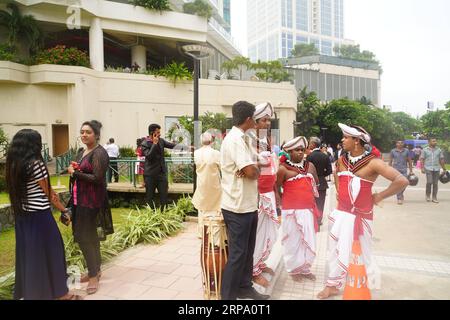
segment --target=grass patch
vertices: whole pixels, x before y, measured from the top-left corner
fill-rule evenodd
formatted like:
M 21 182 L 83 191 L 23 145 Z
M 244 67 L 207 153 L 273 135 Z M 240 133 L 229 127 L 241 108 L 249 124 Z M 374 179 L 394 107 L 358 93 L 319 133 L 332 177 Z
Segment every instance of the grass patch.
M 3 193 L 0 193 L 0 204 L 8 204 L 10 203 L 9 199 L 9 195 L 5 192 L 1 192 Z
M 447 170 L 450 170 L 450 164 L 446 164 L 445 166 Z
M 65 186 L 67 189 L 68 191 L 69 185 L 69 178 L 71 178 L 67 175 L 64 175 L 59 177 L 60 184 L 61 186 Z M 10 203 L 9 198 L 9 196 L 7 192 L 1 192 L 0 195 L 0 204 L 8 204 Z M 56 176 L 52 176 L 50 177 L 51 185 L 53 186 L 57 186 L 58 184 L 58 177 Z
M 10 272 L 13 267 L 14 269 L 15 261 L 15 235 L 14 228 L 13 228 L 0 232 L 0 277 Z M 131 209 L 119 208 L 113 208 L 112 211 L 113 221 L 115 229 L 125 221 Z M 57 223 L 58 227 L 64 239 L 66 239 L 72 235 L 72 230 L 71 226 L 68 227 L 58 222 Z M 53 214 L 57 222 L 59 219 L 60 213 L 56 210 Z

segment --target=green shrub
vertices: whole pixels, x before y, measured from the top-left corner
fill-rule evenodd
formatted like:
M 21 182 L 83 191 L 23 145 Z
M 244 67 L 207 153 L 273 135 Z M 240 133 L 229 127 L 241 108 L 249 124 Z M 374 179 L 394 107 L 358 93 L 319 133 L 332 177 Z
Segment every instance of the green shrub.
M 133 147 L 129 146 L 124 146 L 119 148 L 119 153 L 121 158 L 136 158 L 136 155 L 135 150 Z
M 159 70 L 158 75 L 166 77 L 168 80 L 174 84 L 174 88 L 176 85 L 177 81 L 182 80 L 192 80 L 192 74 L 185 65 L 184 61 L 183 63 L 172 62 L 163 68 Z
M 74 47 L 68 48 L 63 45 L 57 45 L 55 47 L 41 51 L 36 55 L 35 62 L 37 64 L 47 64 L 68 65 L 77 66 L 90 67 L 89 57 L 87 53 L 78 49 Z
M 2 277 L 0 277 L 0 300 L 11 300 L 13 297 L 13 292 L 15 280 L 15 272 L 12 272 Z
M 0 192 L 5 192 L 6 190 L 6 180 L 5 176 L 1 173 L 0 174 Z
M 129 0 L 129 3 L 134 5 L 135 6 L 141 6 L 150 10 L 154 10 L 162 12 L 163 11 L 171 11 L 170 7 L 169 2 L 168 0 Z
M 197 15 L 201 17 L 204 17 L 208 19 L 211 18 L 212 14 L 212 8 L 206 1 L 202 0 L 195 0 L 194 2 L 186 3 L 183 4 L 183 12 L 189 14 L 193 14 Z
M 16 60 L 14 49 L 6 44 L 0 44 L 0 62 L 1 60 L 6 61 L 11 61 L 15 62 Z

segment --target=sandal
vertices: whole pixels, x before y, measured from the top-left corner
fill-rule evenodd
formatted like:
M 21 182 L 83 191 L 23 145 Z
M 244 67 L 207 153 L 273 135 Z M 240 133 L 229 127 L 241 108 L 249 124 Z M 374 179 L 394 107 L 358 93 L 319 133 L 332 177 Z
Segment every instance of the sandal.
M 83 300 L 83 297 L 79 295 L 75 294 L 67 293 L 66 295 L 62 297 L 57 299 L 58 300 L 66 301 L 71 300 Z
M 89 282 L 89 278 L 88 273 L 86 273 L 82 275 L 80 279 L 80 283 L 84 283 Z M 100 270 L 97 275 L 98 279 L 100 279 L 102 274 Z
M 89 284 L 86 289 L 87 294 L 90 295 L 94 294 L 98 291 L 99 287 L 99 276 L 92 278 L 97 280 L 96 283 L 92 284 Z

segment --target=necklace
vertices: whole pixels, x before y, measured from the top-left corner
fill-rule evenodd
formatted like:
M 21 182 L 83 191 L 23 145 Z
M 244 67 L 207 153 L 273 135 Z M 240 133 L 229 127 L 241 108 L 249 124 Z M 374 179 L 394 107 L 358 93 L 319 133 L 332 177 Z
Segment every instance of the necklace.
M 350 163 L 354 164 L 356 163 L 369 154 L 366 150 L 362 155 L 354 157 L 349 154 L 351 153 L 348 153 L 348 160 L 349 158 Z
M 299 163 L 294 163 L 289 160 L 286 160 L 286 163 L 291 166 L 294 167 L 298 168 L 303 170 L 304 168 L 304 166 L 305 160 L 303 160 Z

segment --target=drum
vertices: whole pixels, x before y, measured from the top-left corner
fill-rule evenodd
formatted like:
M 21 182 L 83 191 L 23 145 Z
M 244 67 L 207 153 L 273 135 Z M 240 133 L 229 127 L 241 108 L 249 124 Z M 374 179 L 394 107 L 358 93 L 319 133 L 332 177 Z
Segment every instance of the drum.
M 212 217 L 208 216 L 203 218 L 203 227 L 201 251 L 201 257 L 200 255 L 202 271 L 204 295 L 205 299 L 212 300 L 210 299 L 220 300 L 221 285 L 224 268 L 227 261 L 228 253 L 226 230 L 225 224 L 223 218 L 219 216 Z

